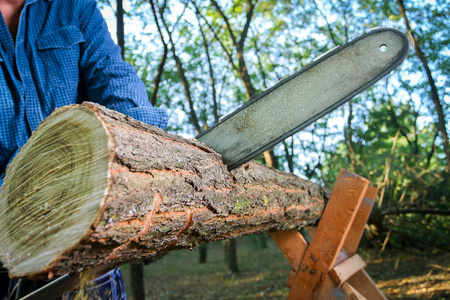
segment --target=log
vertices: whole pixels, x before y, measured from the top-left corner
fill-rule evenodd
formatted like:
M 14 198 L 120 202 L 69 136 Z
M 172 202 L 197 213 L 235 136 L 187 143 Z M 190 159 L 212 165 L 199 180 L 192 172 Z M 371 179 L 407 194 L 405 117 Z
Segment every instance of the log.
M 114 264 L 149 258 L 172 250 L 185 248 L 190 249 L 202 243 L 235 238 L 242 235 L 274 231 L 295 230 L 314 223 L 320 218 L 326 197 L 322 187 L 291 174 L 278 171 L 254 162 L 250 162 L 230 172 L 223 163 L 220 154 L 194 139 L 186 139 L 169 133 L 93 103 L 61 107 L 43 121 L 8 167 L 0 195 L 0 259 L 8 269 L 10 276 L 35 278 L 77 272 L 105 264 Z

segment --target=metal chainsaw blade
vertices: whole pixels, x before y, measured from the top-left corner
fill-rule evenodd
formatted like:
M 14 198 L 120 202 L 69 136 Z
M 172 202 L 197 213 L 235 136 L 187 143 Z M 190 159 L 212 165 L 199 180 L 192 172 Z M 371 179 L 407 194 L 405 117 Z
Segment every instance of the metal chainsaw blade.
M 342 46 L 337 47 L 314 60 L 311 64 L 298 72 L 282 80 L 272 87 L 255 97 L 248 103 L 227 116 L 215 125 L 195 138 L 207 144 L 223 156 L 223 160 L 229 170 L 233 169 L 255 157 L 338 107 L 375 83 L 402 63 L 408 53 L 409 44 L 406 36 L 398 30 L 387 28 L 377 28 L 358 38 Z

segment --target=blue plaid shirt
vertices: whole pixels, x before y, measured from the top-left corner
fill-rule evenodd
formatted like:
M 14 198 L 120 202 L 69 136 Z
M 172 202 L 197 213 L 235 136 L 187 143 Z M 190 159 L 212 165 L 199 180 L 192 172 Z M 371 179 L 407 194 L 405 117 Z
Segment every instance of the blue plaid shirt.
M 7 164 L 26 142 L 39 123 L 45 119 L 57 107 L 85 101 L 92 101 L 131 116 L 139 120 L 162 128 L 166 127 L 168 118 L 165 111 L 151 106 L 146 89 L 132 67 L 121 59 L 120 48 L 113 42 L 100 12 L 96 7 L 96 2 L 91 0 L 26 0 L 21 16 L 15 44 L 0 13 L 0 173 L 3 178 Z

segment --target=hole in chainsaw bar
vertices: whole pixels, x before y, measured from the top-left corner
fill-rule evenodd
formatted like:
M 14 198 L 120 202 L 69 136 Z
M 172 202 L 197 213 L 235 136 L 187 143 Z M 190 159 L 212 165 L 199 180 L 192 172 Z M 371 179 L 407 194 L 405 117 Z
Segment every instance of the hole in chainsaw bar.
M 388 50 L 388 46 L 385 44 L 383 44 L 379 46 L 379 50 L 382 52 L 386 52 Z

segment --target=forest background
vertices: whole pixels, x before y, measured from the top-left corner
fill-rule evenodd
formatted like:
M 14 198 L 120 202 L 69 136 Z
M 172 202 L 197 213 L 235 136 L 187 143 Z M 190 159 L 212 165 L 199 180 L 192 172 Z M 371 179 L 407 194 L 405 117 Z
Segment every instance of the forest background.
M 450 144 L 449 140 L 450 70 L 450 0 L 444 0 L 227 0 L 102 0 L 98 3 L 109 22 L 110 30 L 123 50 L 124 58 L 135 67 L 147 87 L 150 103 L 167 109 L 170 117 L 168 131 L 177 134 L 194 137 L 214 124 L 222 117 L 248 101 L 251 97 L 304 67 L 315 58 L 336 46 L 344 44 L 376 27 L 397 28 L 409 36 L 411 42 L 409 56 L 402 66 L 375 85 L 335 111 L 265 153 L 258 160 L 281 170 L 288 171 L 331 189 L 339 171 L 344 168 L 367 178 L 379 189 L 378 198 L 371 216 L 369 234 L 375 247 L 393 247 L 412 248 L 422 251 L 450 251 Z

